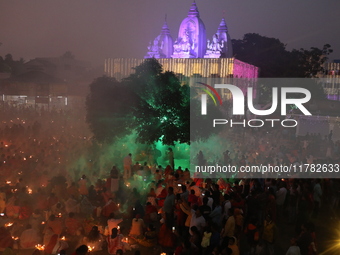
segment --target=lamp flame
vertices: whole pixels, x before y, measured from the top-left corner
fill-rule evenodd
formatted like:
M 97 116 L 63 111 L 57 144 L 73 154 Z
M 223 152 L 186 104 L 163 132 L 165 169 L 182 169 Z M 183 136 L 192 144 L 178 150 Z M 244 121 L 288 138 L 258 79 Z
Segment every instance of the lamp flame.
M 42 251 L 45 250 L 45 245 L 44 245 L 39 244 L 35 245 L 35 248 Z
M 13 222 L 8 222 L 10 223 L 6 223 L 5 226 L 5 227 L 9 227 L 13 225 Z

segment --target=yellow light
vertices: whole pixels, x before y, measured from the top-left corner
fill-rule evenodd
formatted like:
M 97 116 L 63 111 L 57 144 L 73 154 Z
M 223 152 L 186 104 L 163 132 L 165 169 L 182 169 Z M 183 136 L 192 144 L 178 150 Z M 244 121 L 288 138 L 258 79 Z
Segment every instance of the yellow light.
M 61 240 L 64 240 L 65 242 L 66 238 L 64 235 L 62 238 L 61 236 Z
M 18 240 L 19 238 L 20 237 L 16 237 L 12 236 L 13 241 L 14 240 Z
M 35 248 L 42 251 L 45 249 L 45 245 L 44 245 L 39 244 L 35 245 Z
M 5 227 L 9 227 L 13 225 L 13 222 L 8 222 L 10 223 L 6 223 L 5 226 Z

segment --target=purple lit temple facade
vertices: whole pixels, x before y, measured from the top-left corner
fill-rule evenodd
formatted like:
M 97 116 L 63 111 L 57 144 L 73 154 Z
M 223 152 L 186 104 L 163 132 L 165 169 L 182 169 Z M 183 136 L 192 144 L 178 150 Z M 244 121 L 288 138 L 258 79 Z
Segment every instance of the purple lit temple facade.
M 226 23 L 224 17 L 221 21 L 216 33 L 213 35 L 212 40 L 207 39 L 205 26 L 203 22 L 200 18 L 199 12 L 195 3 L 193 3 L 186 18 L 181 22 L 178 33 L 178 38 L 174 41 L 173 40 L 166 22 L 165 22 L 162 28 L 160 35 L 156 37 L 154 41 L 150 42 L 145 58 L 232 58 L 233 55 L 231 41 Z
M 133 68 L 141 64 L 146 58 L 156 58 L 162 65 L 164 70 L 173 72 L 181 77 L 221 78 L 222 80 L 228 78 L 243 78 L 250 79 L 258 77 L 258 68 L 252 65 L 245 63 L 233 58 L 233 54 L 231 41 L 226 23 L 224 17 L 221 21 L 216 32 L 211 39 L 207 39 L 205 26 L 200 17 L 195 1 L 191 6 L 187 16 L 184 18 L 179 27 L 177 38 L 173 41 L 170 30 L 165 20 L 160 33 L 154 40 L 150 42 L 147 48 L 147 52 L 143 59 L 121 59 L 109 58 L 105 60 L 105 74 L 120 80 L 128 76 L 134 72 Z

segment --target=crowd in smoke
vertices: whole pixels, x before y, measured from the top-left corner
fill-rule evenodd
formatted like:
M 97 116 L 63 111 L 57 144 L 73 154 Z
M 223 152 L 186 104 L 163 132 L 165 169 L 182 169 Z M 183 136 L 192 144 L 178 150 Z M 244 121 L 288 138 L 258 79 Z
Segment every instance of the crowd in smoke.
M 162 252 L 179 254 L 276 254 L 278 238 L 284 231 L 284 224 L 291 224 L 295 230 L 290 233 L 291 241 L 285 245 L 290 254 L 315 254 L 318 250 L 318 241 L 313 220 L 319 217 L 320 207 L 327 208 L 331 217 L 337 217 L 340 197 L 340 185 L 338 180 L 326 179 L 208 179 L 190 175 L 190 171 L 175 164 L 176 152 L 168 150 L 168 165 L 140 164 L 134 160 L 137 156 L 122 147 L 119 156 L 105 158 L 101 157 L 102 147 L 92 141 L 80 113 L 5 106 L 0 129 L 1 170 L 0 201 L 0 245 L 1 249 L 12 248 L 44 250 L 46 254 L 85 254 L 90 251 L 117 254 L 136 252 L 140 249 L 158 254 Z M 229 151 L 216 159 L 216 154 L 203 148 L 198 159 L 202 165 L 215 160 L 237 164 L 268 163 L 277 160 L 294 162 L 311 161 L 327 157 L 337 160 L 338 154 L 338 143 L 333 143 L 330 136 L 323 138 L 317 135 L 309 135 L 297 140 L 290 132 L 263 134 L 248 130 L 244 132 L 229 134 L 224 137 L 230 144 L 224 148 Z M 317 150 L 320 145 L 330 148 L 330 152 Z M 269 142 L 275 136 L 276 146 Z

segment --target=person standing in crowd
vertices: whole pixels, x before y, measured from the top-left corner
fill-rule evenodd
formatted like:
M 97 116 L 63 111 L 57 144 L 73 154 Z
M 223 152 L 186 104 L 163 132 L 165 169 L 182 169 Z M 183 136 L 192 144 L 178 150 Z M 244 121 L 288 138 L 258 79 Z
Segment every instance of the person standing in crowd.
M 262 239 L 264 243 L 264 249 L 266 253 L 264 254 L 273 255 L 274 255 L 274 245 L 276 234 L 276 226 L 272 219 L 270 215 L 267 215 L 265 220 L 264 223 L 262 235 Z
M 132 161 L 132 154 L 130 153 L 124 158 L 123 162 L 124 168 L 124 180 L 129 180 L 127 179 L 131 178 Z
M 292 238 L 290 241 L 290 246 L 286 253 L 286 255 L 301 255 L 299 246 L 297 246 L 297 243 L 295 238 Z
M 173 191 L 173 187 L 169 187 L 168 190 L 168 194 L 164 202 L 163 210 L 165 213 L 165 219 L 167 228 L 172 228 L 172 227 L 174 224 L 174 219 L 175 201 L 175 196 Z
M 173 170 L 175 169 L 174 156 L 174 154 L 172 148 L 168 148 L 168 156 L 169 164 Z
M 315 184 L 313 190 L 313 196 L 314 202 L 313 217 L 316 218 L 317 218 L 319 213 L 319 209 L 321 204 L 322 193 L 323 195 L 322 189 L 320 183 L 320 179 L 316 179 L 315 182 Z
M 284 205 L 287 193 L 286 184 L 284 181 L 281 181 L 279 185 L 280 188 L 279 189 L 276 193 L 276 197 L 277 213 L 277 219 L 278 217 L 281 221 L 282 220 L 284 208 Z
M 224 246 L 227 246 L 229 242 L 229 239 L 233 237 L 235 233 L 236 221 L 235 223 L 234 212 L 234 207 L 230 208 L 228 212 L 228 216 L 229 216 L 223 229 L 222 230 L 221 235 L 223 239 L 222 243 L 223 243 Z
M 79 187 L 79 191 L 80 195 L 84 195 L 84 196 L 88 195 L 87 180 L 86 175 L 82 175 L 82 177 L 78 182 Z

